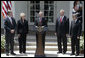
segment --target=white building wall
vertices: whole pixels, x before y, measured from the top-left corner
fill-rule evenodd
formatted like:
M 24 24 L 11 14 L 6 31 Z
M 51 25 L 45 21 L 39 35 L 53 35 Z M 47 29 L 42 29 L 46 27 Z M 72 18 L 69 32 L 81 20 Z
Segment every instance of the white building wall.
M 59 15 L 59 13 L 60 9 L 64 9 L 65 11 L 65 15 L 70 18 L 70 22 L 72 19 L 71 20 L 71 15 L 73 4 L 73 2 L 71 1 L 54 1 L 54 11 L 55 9 L 54 14 L 54 24 L 50 25 L 52 24 L 48 25 L 49 30 L 54 31 L 55 31 L 55 23 L 56 19 Z M 15 18 L 16 21 L 20 19 L 20 13 L 23 12 L 26 14 L 26 18 L 29 22 L 30 17 L 29 19 L 30 10 L 29 12 L 30 8 L 29 5 L 30 7 L 29 2 L 30 1 L 12 1 L 13 10 L 12 8 L 13 12 L 13 14 Z M 3 19 L 1 15 L 1 27 L 2 29 L 4 24 L 3 23 Z M 31 31 L 33 29 L 33 25 L 28 24 L 30 25 L 29 28 Z M 84 19 L 84 7 L 83 8 L 83 21 Z M 83 25 L 82 31 L 83 29 L 84 31 L 84 20 L 82 25 Z M 84 1 L 83 4 L 84 5 Z
M 15 17 L 16 21 L 20 19 L 20 13 L 23 12 L 26 14 L 26 20 L 27 18 L 27 2 L 25 1 L 15 1 Z

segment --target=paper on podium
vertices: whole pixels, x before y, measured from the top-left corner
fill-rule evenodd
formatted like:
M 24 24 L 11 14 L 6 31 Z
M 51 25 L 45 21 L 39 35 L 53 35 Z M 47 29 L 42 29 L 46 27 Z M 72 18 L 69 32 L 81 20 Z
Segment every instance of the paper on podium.
M 48 27 L 41 26 L 37 26 L 36 28 L 35 26 L 35 31 L 39 31 L 40 32 L 49 30 L 48 29 Z

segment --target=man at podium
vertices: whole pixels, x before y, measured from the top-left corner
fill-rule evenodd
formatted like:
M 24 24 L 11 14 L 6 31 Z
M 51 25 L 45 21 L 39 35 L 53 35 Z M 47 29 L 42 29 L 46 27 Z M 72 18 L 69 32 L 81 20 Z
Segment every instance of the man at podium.
M 36 19 L 34 24 L 36 31 L 36 46 L 37 44 L 36 52 L 35 56 L 38 57 L 42 57 L 46 55 L 44 55 L 45 45 L 45 37 L 47 29 L 47 18 L 46 20 L 43 16 L 43 12 L 40 11 L 39 13 L 39 17 Z

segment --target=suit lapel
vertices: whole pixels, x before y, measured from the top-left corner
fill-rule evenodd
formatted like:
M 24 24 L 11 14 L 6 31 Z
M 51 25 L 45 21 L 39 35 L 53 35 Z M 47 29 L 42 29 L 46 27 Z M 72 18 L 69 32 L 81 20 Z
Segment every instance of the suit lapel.
M 12 17 L 11 16 L 12 22 L 12 26 L 14 23 L 14 21 Z
M 23 26 L 25 24 L 25 20 L 24 19 L 24 23 L 21 19 L 20 21 Z
M 65 15 L 62 19 L 62 23 L 64 21 L 65 17 Z
M 20 22 L 23 26 L 23 23 L 21 19 L 20 18 Z
M 9 18 L 7 17 L 9 23 L 12 25 Z

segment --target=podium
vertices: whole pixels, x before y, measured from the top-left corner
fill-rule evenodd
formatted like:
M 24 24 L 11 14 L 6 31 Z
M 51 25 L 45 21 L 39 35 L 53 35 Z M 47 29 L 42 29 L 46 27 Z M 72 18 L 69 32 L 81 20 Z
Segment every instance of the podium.
M 42 35 L 42 34 L 44 27 L 40 26 L 38 26 L 36 30 L 38 35 L 38 41 L 36 50 L 35 57 L 44 57 L 45 56 L 44 53 L 44 49 L 42 41 L 43 40 Z

